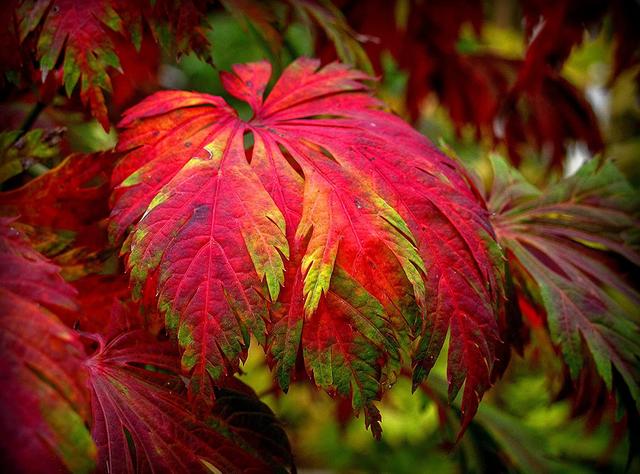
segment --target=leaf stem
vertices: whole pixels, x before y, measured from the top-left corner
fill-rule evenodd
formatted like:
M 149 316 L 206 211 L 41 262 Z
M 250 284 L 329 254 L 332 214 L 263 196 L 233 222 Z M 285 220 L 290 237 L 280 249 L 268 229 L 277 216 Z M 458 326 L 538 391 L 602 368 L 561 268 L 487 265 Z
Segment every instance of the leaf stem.
M 46 108 L 47 104 L 38 100 L 35 105 L 28 114 L 20 128 L 20 132 L 19 133 L 14 140 L 12 144 L 16 143 L 19 139 L 23 137 L 32 127 L 42 111 Z

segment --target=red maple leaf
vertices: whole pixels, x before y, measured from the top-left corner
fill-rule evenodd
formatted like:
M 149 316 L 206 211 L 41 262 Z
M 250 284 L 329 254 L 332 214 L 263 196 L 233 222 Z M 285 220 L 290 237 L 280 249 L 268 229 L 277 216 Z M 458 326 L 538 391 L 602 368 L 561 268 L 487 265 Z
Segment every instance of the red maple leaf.
M 2 434 L 0 461 L 3 466 L 26 472 L 36 470 L 40 472 L 67 471 L 90 471 L 95 463 L 95 448 L 85 424 L 89 416 L 89 394 L 86 386 L 87 374 L 83 371 L 84 349 L 79 337 L 59 320 L 55 312 L 62 309 L 74 309 L 75 290 L 61 279 L 57 267 L 33 250 L 12 225 L 12 221 L 5 218 L 0 220 L 0 339 L 0 401 L 2 405 L 0 412 L 0 430 Z
M 292 466 L 292 460 L 287 438 L 272 412 L 260 401 L 252 390 L 237 380 L 225 380 L 225 387 L 218 390 L 216 402 L 212 407 L 191 407 L 185 397 L 184 384 L 176 372 L 179 360 L 174 343 L 159 340 L 144 329 L 141 318 L 132 308 L 115 302 L 112 307 L 111 323 L 98 334 L 90 336 L 99 343 L 96 352 L 86 361 L 92 408 L 92 434 L 98 450 L 98 465 L 106 472 L 138 472 L 150 469 L 172 472 L 210 472 L 214 469 L 224 472 L 275 472 L 277 466 Z M 241 411 L 242 417 L 235 416 Z
M 437 151 L 427 140 L 402 121 L 385 112 L 363 83 L 369 77 L 340 63 L 320 68 L 318 60 L 300 59 L 287 68 L 268 96 L 263 98 L 271 67 L 264 62 L 238 66 L 221 76 L 228 93 L 251 104 L 254 116 L 246 122 L 221 98 L 198 93 L 171 91 L 156 93 L 125 113 L 118 149 L 127 153 L 115 169 L 111 233 L 118 240 L 131 228 L 125 246 L 135 294 L 157 295 L 158 307 L 182 348 L 182 369 L 191 376 L 190 393 L 208 398 L 214 381 L 236 370 L 253 334 L 261 344 L 267 343 L 284 388 L 300 350 L 308 373 L 321 388 L 351 398 L 354 411 L 365 410 L 367 424 L 372 423 L 377 434 L 379 415 L 372 403 L 393 379 L 398 366 L 399 336 L 406 333 L 419 340 L 413 359 L 415 384 L 419 384 L 429 372 L 450 329 L 449 370 L 450 394 L 453 398 L 464 383 L 463 408 L 468 423 L 488 386 L 500 338 L 497 320 L 502 311 L 503 289 L 497 250 L 485 208 L 459 164 Z

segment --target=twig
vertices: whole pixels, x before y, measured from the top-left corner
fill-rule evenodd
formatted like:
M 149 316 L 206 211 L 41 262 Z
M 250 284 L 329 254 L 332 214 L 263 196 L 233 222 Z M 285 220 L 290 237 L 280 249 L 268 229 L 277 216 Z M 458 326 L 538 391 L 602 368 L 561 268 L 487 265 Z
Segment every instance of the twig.
M 47 104 L 40 101 L 38 101 L 30 112 L 25 119 L 21 127 L 19 133 L 13 141 L 12 145 L 25 135 L 31 128 L 35 122 L 42 111 L 46 108 Z

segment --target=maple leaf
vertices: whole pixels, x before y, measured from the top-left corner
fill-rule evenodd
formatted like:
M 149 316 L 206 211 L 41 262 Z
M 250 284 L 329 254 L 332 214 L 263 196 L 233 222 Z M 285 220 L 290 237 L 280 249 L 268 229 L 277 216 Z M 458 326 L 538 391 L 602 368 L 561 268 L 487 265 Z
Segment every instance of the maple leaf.
M 75 292 L 58 274 L 58 268 L 34 251 L 13 227 L 11 220 L 0 218 L 0 346 L 0 378 L 2 382 L 0 420 L 3 441 L 0 456 L 3 467 L 11 467 L 23 472 L 31 471 L 46 472 L 61 471 L 92 472 L 95 465 L 96 448 L 85 425 L 89 415 L 89 395 L 86 388 L 86 374 L 83 370 L 84 349 L 77 335 L 62 324 L 53 311 L 65 308 L 72 309 Z
M 613 374 L 614 369 L 621 377 L 637 404 L 640 399 L 638 359 L 639 355 L 637 311 L 640 295 L 619 268 L 637 268 L 640 264 L 638 232 L 638 199 L 634 191 L 611 162 L 588 161 L 574 176 L 561 180 L 542 191 L 527 182 L 516 170 L 512 169 L 500 158 L 493 157 L 494 182 L 489 201 L 490 209 L 496 214 L 493 223 L 501 245 L 505 247 L 522 297 L 532 305 L 544 308 L 552 341 L 559 346 L 572 377 L 576 379 L 590 358 L 610 391 L 616 378 Z
M 184 397 L 184 385 L 176 374 L 178 357 L 174 345 L 168 341 L 159 341 L 147 331 L 141 328 L 139 319 L 124 306 L 114 303 L 111 323 L 103 335 L 93 335 L 99 343 L 98 351 L 87 361 L 93 416 L 92 433 L 98 448 L 98 464 L 106 472 L 138 472 L 150 469 L 171 472 L 210 472 L 215 469 L 224 472 L 270 472 L 293 464 L 287 438 L 271 411 L 259 401 L 252 391 L 238 381 L 232 382 L 229 388 L 221 388 L 214 406 L 201 412 L 189 410 L 190 405 Z
M 16 226 L 28 237 L 33 247 L 51 259 L 59 266 L 65 279 L 74 281 L 90 273 L 112 273 L 118 268 L 116 248 L 109 248 L 105 222 L 108 215 L 109 180 L 116 156 L 111 153 L 75 154 L 69 156 L 58 166 L 17 189 L 0 194 L 0 216 L 11 216 L 18 219 Z M 58 314 L 65 321 L 77 319 L 77 314 Z
M 68 156 L 56 167 L 19 188 L 0 194 L 0 215 L 19 217 L 19 222 L 60 234 L 78 245 L 86 245 L 96 249 L 102 249 L 107 240 L 104 228 L 100 229 L 100 221 L 105 219 L 109 214 L 108 204 L 109 180 L 116 156 L 109 152 L 92 154 L 73 154 Z
M 145 63 L 150 59 L 141 49 L 144 37 L 144 23 L 148 25 L 155 41 L 167 51 L 175 52 L 179 56 L 191 50 L 211 62 L 210 47 L 202 26 L 207 2 L 195 0 L 182 2 L 138 0 L 125 1 L 103 0 L 86 0 L 80 4 L 75 0 L 23 0 L 15 9 L 19 39 L 26 50 L 28 44 L 27 37 L 33 33 L 37 36 L 36 56 L 41 72 L 43 82 L 52 71 L 58 70 L 61 61 L 62 74 L 61 79 L 68 97 L 80 82 L 80 95 L 82 102 L 90 107 L 92 114 L 108 132 L 110 125 L 104 93 L 113 92 L 111 74 L 115 74 L 120 85 L 123 72 L 147 76 L 148 69 L 132 66 L 129 56 L 136 56 L 138 62 Z M 123 65 L 129 65 L 128 70 L 123 71 Z M 123 98 L 118 91 L 117 99 Z M 61 83 L 56 80 L 56 87 Z
M 126 154 L 114 170 L 113 208 L 110 228 L 113 239 L 120 239 L 131 229 L 123 248 L 136 295 L 155 295 L 169 330 L 176 334 L 182 350 L 182 369 L 191 376 L 191 395 L 211 395 L 211 383 L 236 369 L 248 346 L 250 331 L 262 345 L 266 341 L 277 368 L 279 382 L 286 388 L 300 349 L 309 375 L 328 392 L 351 397 L 354 410 L 364 409 L 366 420 L 378 434 L 379 415 L 372 403 L 392 380 L 398 364 L 399 337 L 407 333 L 420 340 L 414 359 L 416 385 L 427 376 L 450 328 L 449 371 L 451 398 L 466 382 L 463 399 L 466 423 L 471 419 L 483 392 L 487 389 L 500 337 L 497 322 L 503 306 L 503 280 L 487 212 L 459 165 L 433 148 L 427 140 L 397 118 L 385 112 L 363 83 L 367 75 L 335 62 L 319 70 L 319 61 L 301 58 L 288 67 L 265 99 L 263 95 L 271 72 L 266 62 L 234 66 L 233 73 L 222 73 L 222 81 L 230 94 L 250 104 L 255 115 L 245 122 L 221 98 L 199 93 L 170 91 L 156 93 L 125 113 L 118 149 Z M 253 147 L 244 149 L 245 134 L 253 138 Z
M 0 276 L 0 282 L 4 288 L 31 301 L 44 305 L 52 309 L 59 308 L 74 309 L 75 305 L 73 298 L 75 294 L 74 290 L 66 284 L 59 274 L 59 268 L 30 247 L 28 243 L 24 241 L 24 237 L 11 225 L 14 219 L 2 217 L 0 221 L 2 233 L 2 272 Z M 15 278 L 18 274 L 22 278 Z
M 80 80 L 80 95 L 84 104 L 89 104 L 93 114 L 106 130 L 110 129 L 103 91 L 111 92 L 111 82 L 107 72 L 107 67 L 120 69 L 120 63 L 108 31 L 123 32 L 122 20 L 109 1 L 101 0 L 89 0 L 82 3 L 82 7 L 74 0 L 34 0 L 22 2 L 18 10 L 20 21 L 20 39 L 23 40 L 42 23 L 37 42 L 37 56 L 42 74 L 43 81 L 56 66 L 64 48 L 63 71 L 63 81 L 66 92 L 69 97 Z
M 110 99 L 110 108 L 113 116 L 119 116 L 124 110 L 137 102 L 147 95 L 159 89 L 159 70 L 161 59 L 161 49 L 154 39 L 151 34 L 144 34 L 138 46 L 123 38 L 117 37 L 114 42 L 116 52 L 122 66 L 121 70 L 112 74 L 111 78 L 113 89 Z

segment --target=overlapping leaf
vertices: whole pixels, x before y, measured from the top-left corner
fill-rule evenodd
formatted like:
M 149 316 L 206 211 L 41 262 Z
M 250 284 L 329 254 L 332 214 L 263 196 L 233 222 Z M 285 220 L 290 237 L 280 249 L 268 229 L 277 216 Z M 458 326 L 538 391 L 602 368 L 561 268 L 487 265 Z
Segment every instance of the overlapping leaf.
M 37 55 L 44 80 L 56 66 L 59 57 L 64 49 L 64 84 L 67 94 L 71 94 L 79 80 L 81 81 L 80 92 L 82 100 L 85 104 L 90 104 L 92 112 L 105 128 L 110 128 L 102 90 L 111 91 L 111 82 L 106 70 L 109 66 L 116 69 L 120 68 L 120 63 L 114 49 L 113 43 L 107 31 L 123 32 L 122 20 L 108 0 L 91 0 L 83 2 L 81 7 L 75 0 L 39 0 L 22 2 L 19 11 L 20 35 L 21 41 L 43 22 L 37 45 Z
M 109 248 L 105 221 L 108 215 L 109 178 L 116 156 L 108 152 L 93 154 L 74 154 L 69 156 L 58 166 L 21 187 L 8 192 L 0 193 L 0 216 L 11 216 L 18 219 L 16 225 L 28 237 L 33 247 L 60 265 L 62 274 L 66 280 L 75 280 L 91 273 L 112 273 L 118 270 L 117 251 Z M 80 319 L 91 319 L 90 315 L 81 314 Z M 77 320 L 77 315 L 68 315 Z
M 183 351 L 182 368 L 192 376 L 192 395 L 211 393 L 211 382 L 234 370 L 245 353 L 250 331 L 262 344 L 267 340 L 282 386 L 286 388 L 298 353 L 301 349 L 307 371 L 319 386 L 343 396 L 351 396 L 355 411 L 363 410 L 376 431 L 378 415 L 371 402 L 379 398 L 398 364 L 399 340 L 410 334 L 420 341 L 414 358 L 416 385 L 426 377 L 450 329 L 449 375 L 452 398 L 466 381 L 463 399 L 467 421 L 471 418 L 483 393 L 488 387 L 499 339 L 497 320 L 502 311 L 503 291 L 495 244 L 486 211 L 457 164 L 436 150 L 404 122 L 383 111 L 362 82 L 368 76 L 337 63 L 318 69 L 319 62 L 302 58 L 287 68 L 267 98 L 263 98 L 271 68 L 265 63 L 234 66 L 234 73 L 223 73 L 223 83 L 230 94 L 249 103 L 255 115 L 245 122 L 220 98 L 197 93 L 170 91 L 153 95 L 125 113 L 118 149 L 127 153 L 114 172 L 115 188 L 111 232 L 118 239 L 131 229 L 125 245 L 132 281 L 138 294 L 156 295 L 169 329 L 176 333 Z M 243 141 L 253 139 L 253 146 L 247 148 Z
M 3 468 L 24 472 L 142 472 L 151 469 L 162 469 L 172 472 L 278 472 L 292 469 L 293 463 L 286 435 L 272 413 L 249 388 L 236 381 L 225 381 L 213 406 L 195 406 L 188 403 L 183 381 L 176 373 L 179 357 L 174 344 L 160 341 L 149 332 L 156 326 L 152 315 L 143 316 L 136 304 L 117 301 L 118 297 L 125 301 L 129 298 L 126 276 L 89 276 L 75 282 L 82 295 L 60 277 L 59 268 L 33 250 L 16 229 L 29 227 L 2 217 L 0 221 L 0 356 L 2 450 L 0 457 Z M 65 173 L 52 173 L 34 190 L 47 189 Z M 86 355 L 93 339 L 97 349 L 91 357 Z M 83 330 L 82 337 L 69 326 Z
M 136 317 L 116 304 L 110 329 L 97 338 L 100 344 L 96 353 L 87 361 L 93 417 L 92 433 L 98 449 L 98 463 L 103 472 L 145 472 L 149 470 L 172 472 L 210 472 L 215 469 L 224 472 L 276 472 L 291 467 L 292 463 L 287 437 L 271 411 L 247 388 L 222 390 L 212 412 L 207 409 L 202 413 L 192 411 L 184 395 L 184 385 L 176 373 L 178 359 L 173 343 L 161 342 L 136 325 Z
M 95 466 L 96 448 L 84 423 L 89 417 L 89 396 L 86 386 L 86 374 L 83 369 L 84 349 L 77 335 L 62 324 L 53 312 L 57 309 L 73 308 L 74 290 L 60 278 L 57 268 L 32 249 L 12 227 L 10 220 L 2 219 L 0 225 L 0 399 L 0 423 L 2 438 L 0 457 L 3 467 L 23 472 L 67 472 L 92 472 Z
M 108 152 L 92 154 L 73 154 L 64 159 L 60 165 L 19 188 L 0 194 L 0 215 L 11 216 L 19 216 L 22 223 L 54 230 L 71 232 L 78 235 L 82 243 L 92 243 L 95 247 L 105 242 L 98 237 L 98 223 L 108 216 L 109 179 L 116 156 Z
M 640 262 L 638 239 L 638 215 L 639 205 L 637 196 L 611 162 L 589 161 L 573 176 L 560 181 L 544 191 L 537 189 L 497 157 L 494 161 L 494 183 L 489 202 L 490 207 L 495 214 L 494 224 L 500 243 L 507 249 L 520 289 L 532 304 L 544 308 L 552 339 L 560 348 L 573 378 L 577 378 L 588 357 L 592 359 L 600 375 L 610 390 L 615 379 L 614 370 L 620 375 L 637 404 L 640 399 L 638 359 L 640 355 L 638 311 L 640 296 L 623 271 L 636 272 Z

